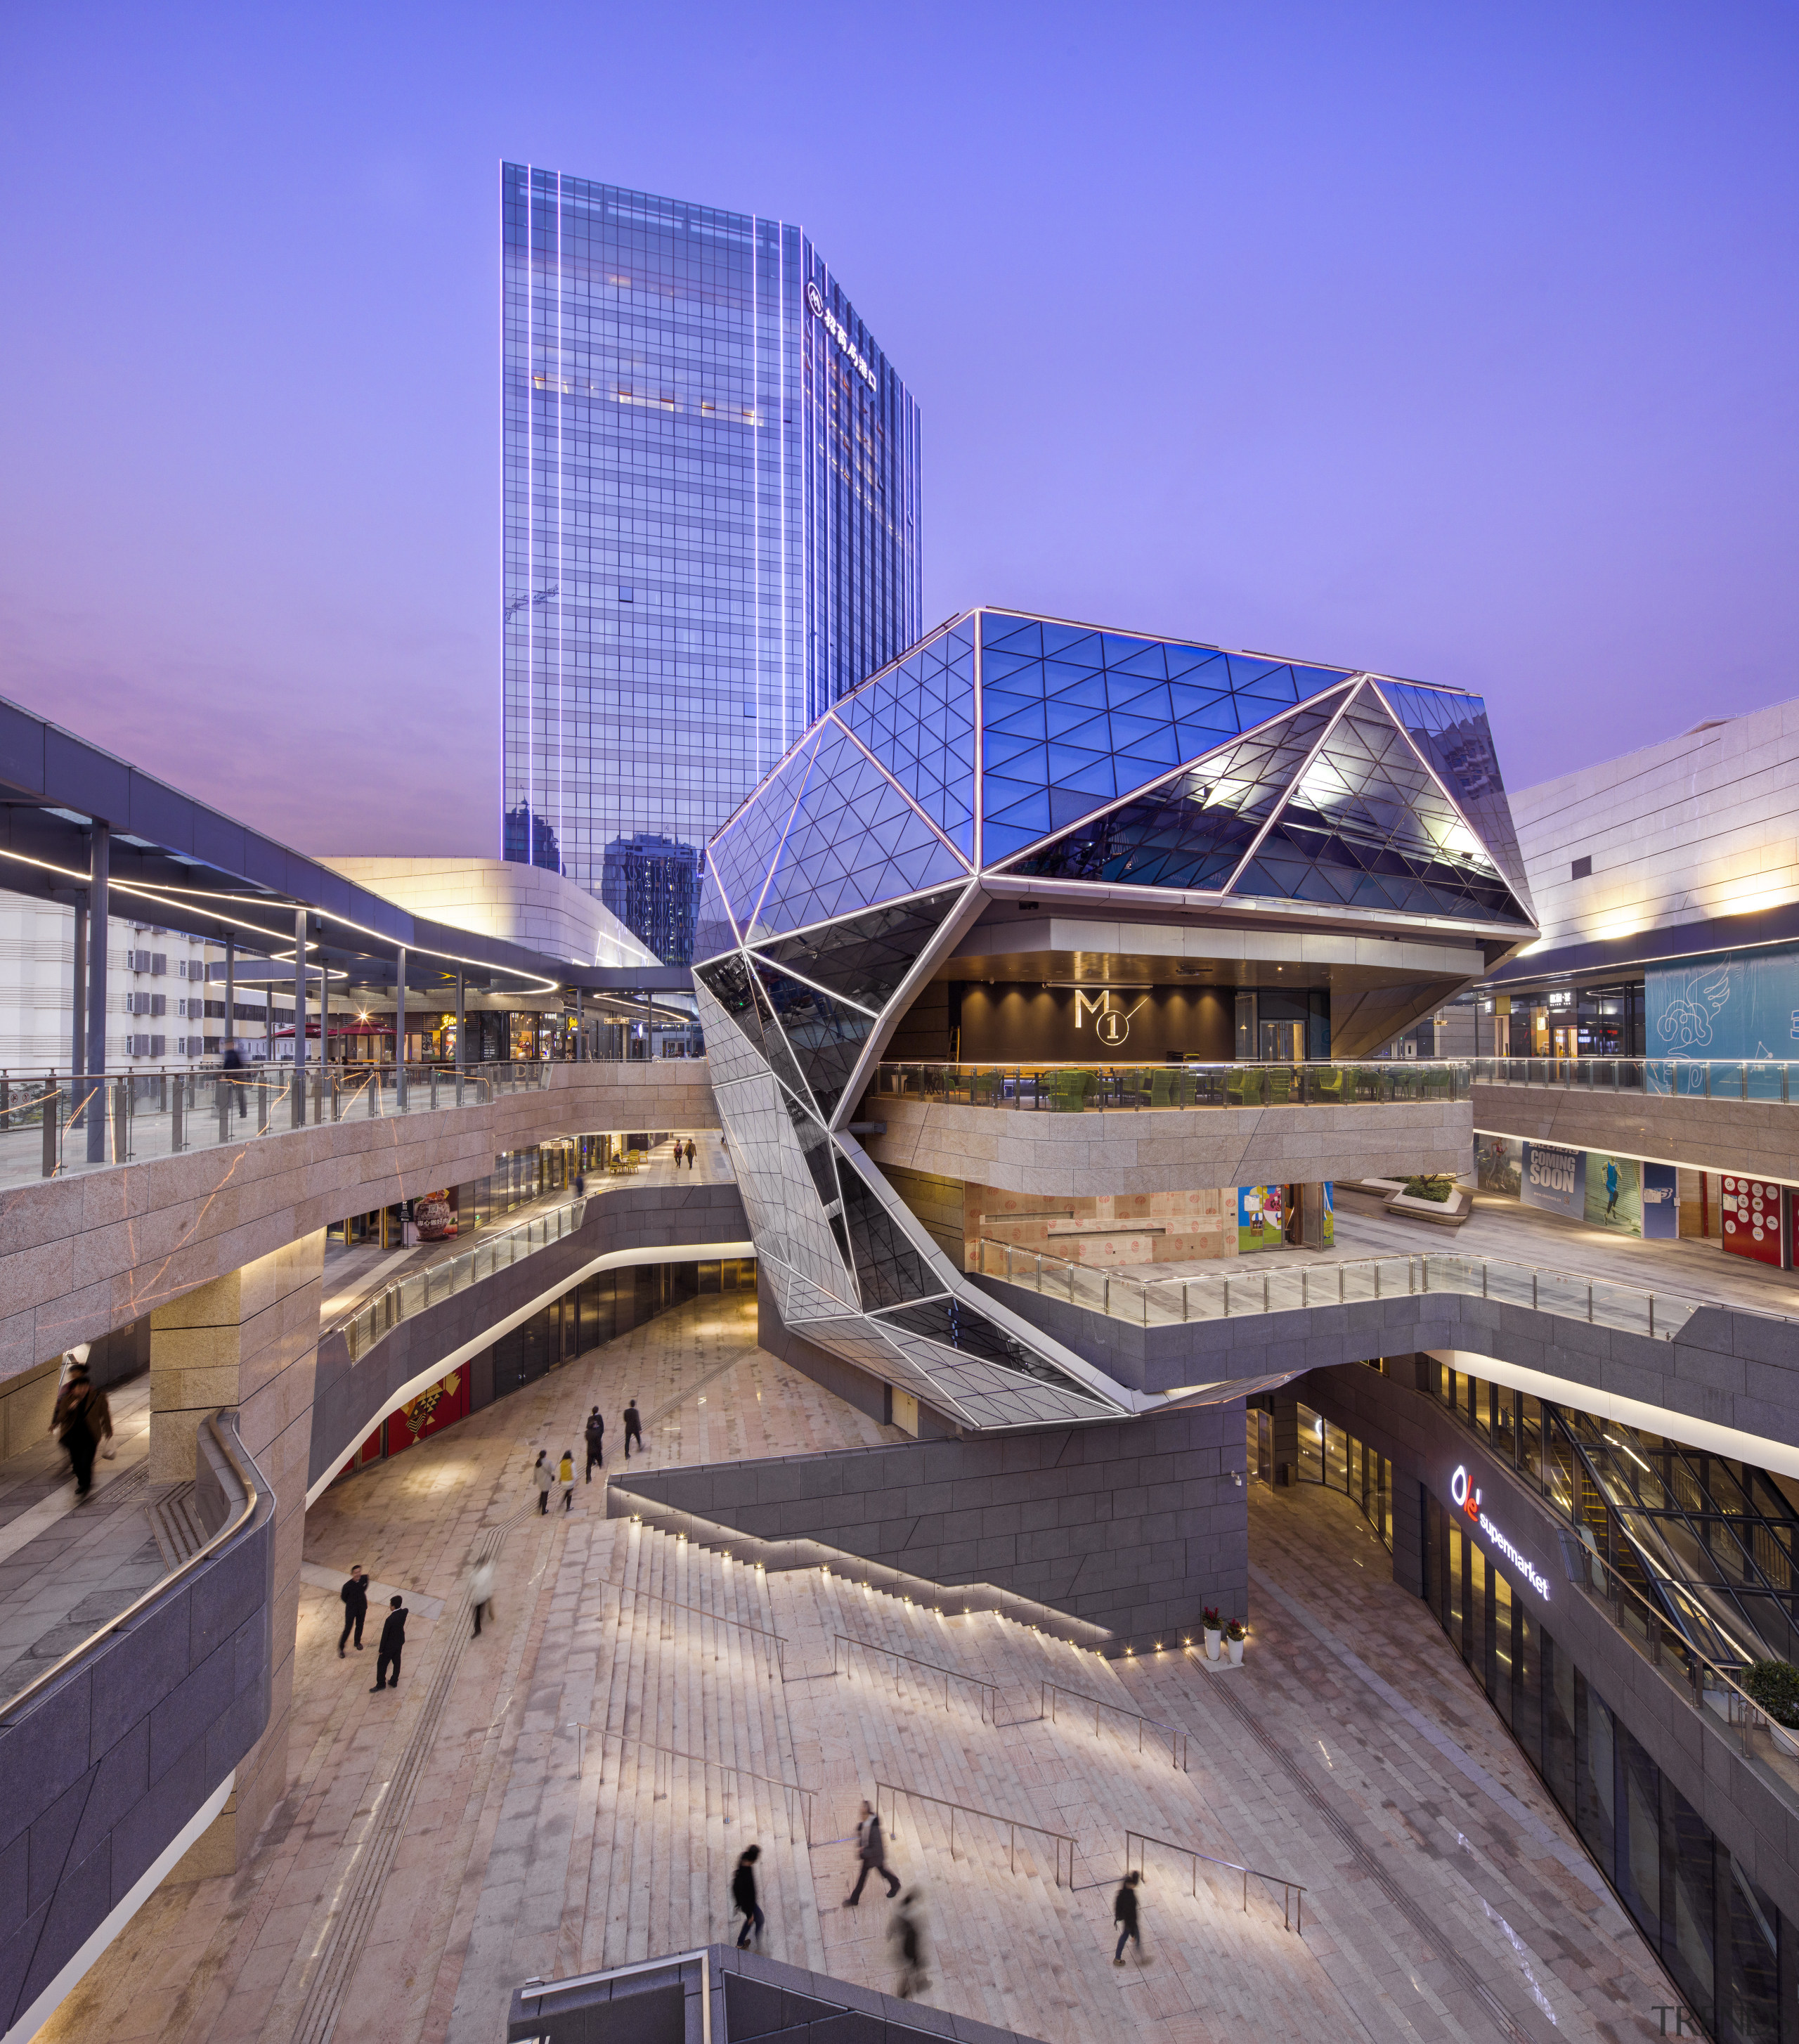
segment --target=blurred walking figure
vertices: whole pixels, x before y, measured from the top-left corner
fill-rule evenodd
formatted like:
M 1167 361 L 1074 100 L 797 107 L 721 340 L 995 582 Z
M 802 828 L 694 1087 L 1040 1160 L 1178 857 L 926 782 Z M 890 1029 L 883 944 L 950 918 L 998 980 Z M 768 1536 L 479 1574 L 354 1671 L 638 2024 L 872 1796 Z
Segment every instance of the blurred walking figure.
M 888 1933 L 888 1942 L 897 1946 L 900 1969 L 896 1992 L 900 1999 L 914 1999 L 922 1995 L 931 1984 L 925 1963 L 924 1930 L 920 1889 L 915 1886 L 905 1891 L 890 1920 Z
M 353 1631 L 357 1650 L 363 1650 L 362 1631 L 367 1613 L 369 1577 L 360 1564 L 354 1565 L 348 1577 L 340 1589 L 340 1597 L 345 1607 L 346 1616 L 338 1644 L 338 1658 L 345 1658 L 345 1646 Z
M 539 1450 L 532 1475 L 539 1493 L 540 1516 L 547 1513 L 548 1496 L 554 1478 L 554 1473 L 548 1462 L 547 1450 Z
M 494 1579 L 494 1565 L 491 1559 L 484 1559 L 477 1566 L 471 1582 L 470 1600 L 473 1616 L 473 1637 L 478 1637 L 481 1631 L 483 1614 L 491 1600 Z
M 228 1089 L 227 1099 L 235 1099 L 236 1116 L 242 1120 L 246 1113 L 246 1082 L 235 1076 L 247 1069 L 247 1062 L 236 1037 L 228 1037 L 225 1042 L 221 1070 L 224 1075 L 219 1082 Z
M 846 1902 L 846 1908 L 857 1908 L 870 1871 L 878 1872 L 887 1883 L 889 1900 L 900 1892 L 900 1882 L 886 1867 L 884 1835 L 878 1816 L 868 1802 L 864 1800 L 857 1835 L 861 1869 L 856 1885 Z
M 753 1843 L 741 1854 L 733 1876 L 731 1892 L 735 1912 L 740 1912 L 744 1919 L 743 1928 L 736 1942 L 739 1950 L 750 1946 L 753 1937 L 759 1945 L 765 1919 L 758 1903 L 754 1867 L 760 1857 L 760 1846 Z
M 625 1460 L 629 1461 L 632 1441 L 636 1442 L 640 1451 L 644 1450 L 641 1417 L 633 1397 L 625 1409 L 623 1416 L 625 1434 Z
M 573 1451 L 565 1450 L 560 1462 L 558 1476 L 562 1492 L 563 1511 L 571 1510 L 575 1477 Z
M 685 1151 L 687 1165 L 690 1171 L 696 1168 L 696 1147 L 691 1136 L 685 1143 Z
M 1122 1926 L 1114 1954 L 1114 1965 L 1122 1967 L 1125 1963 L 1124 1954 L 1126 1942 L 1135 1942 L 1139 1965 L 1145 1965 L 1150 1962 L 1143 1951 L 1139 1925 L 1137 1888 L 1142 1877 L 1138 1871 L 1128 1872 L 1114 1899 L 1114 1921 Z
M 585 1427 L 586 1458 L 585 1481 L 591 1482 L 592 1471 L 596 1465 L 603 1466 L 604 1420 L 596 1404 L 592 1409 Z
M 79 1501 L 87 1497 L 91 1488 L 94 1458 L 102 1440 L 110 1443 L 113 1431 L 109 1405 L 104 1393 L 91 1385 L 84 1360 L 75 1362 L 55 1404 L 51 1427 L 68 1453 L 77 1485 Z

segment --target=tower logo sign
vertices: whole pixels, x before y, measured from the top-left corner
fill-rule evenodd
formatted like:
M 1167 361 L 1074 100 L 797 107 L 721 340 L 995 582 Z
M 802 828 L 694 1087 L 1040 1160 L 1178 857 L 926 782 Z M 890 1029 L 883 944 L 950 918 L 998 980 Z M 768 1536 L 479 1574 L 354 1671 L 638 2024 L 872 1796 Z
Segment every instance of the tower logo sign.
M 808 279 L 806 287 L 807 301 L 812 314 L 821 321 L 829 335 L 847 359 L 871 392 L 878 394 L 879 385 L 876 374 L 851 340 L 847 331 L 828 307 L 817 281 Z

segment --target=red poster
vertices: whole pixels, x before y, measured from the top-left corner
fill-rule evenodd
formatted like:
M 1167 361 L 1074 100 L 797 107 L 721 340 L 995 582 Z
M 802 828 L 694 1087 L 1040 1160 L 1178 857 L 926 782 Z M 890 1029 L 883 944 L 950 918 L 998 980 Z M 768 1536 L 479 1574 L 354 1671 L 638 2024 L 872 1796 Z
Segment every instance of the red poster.
M 1782 1265 L 1782 1188 L 1775 1183 L 1726 1175 L 1720 1178 L 1723 1248 L 1780 1268 Z
M 392 1415 L 386 1422 L 387 1452 L 390 1457 L 466 1415 L 468 1409 L 468 1380 L 466 1369 L 450 1373 Z

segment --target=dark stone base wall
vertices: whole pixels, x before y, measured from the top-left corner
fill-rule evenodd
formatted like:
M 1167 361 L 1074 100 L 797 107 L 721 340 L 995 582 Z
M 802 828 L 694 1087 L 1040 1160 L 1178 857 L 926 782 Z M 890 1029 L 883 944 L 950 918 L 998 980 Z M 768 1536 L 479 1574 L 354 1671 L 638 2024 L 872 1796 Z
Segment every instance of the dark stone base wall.
M 944 1583 L 989 1582 L 1112 1631 L 1118 1646 L 1144 1647 L 1197 1627 L 1204 1607 L 1216 1604 L 1226 1616 L 1247 1617 L 1247 1526 L 1243 1404 L 1231 1404 L 1109 1424 L 969 1439 L 922 1441 L 811 1456 L 632 1474 L 632 1488 L 663 1504 L 766 1539 L 806 1538 Z

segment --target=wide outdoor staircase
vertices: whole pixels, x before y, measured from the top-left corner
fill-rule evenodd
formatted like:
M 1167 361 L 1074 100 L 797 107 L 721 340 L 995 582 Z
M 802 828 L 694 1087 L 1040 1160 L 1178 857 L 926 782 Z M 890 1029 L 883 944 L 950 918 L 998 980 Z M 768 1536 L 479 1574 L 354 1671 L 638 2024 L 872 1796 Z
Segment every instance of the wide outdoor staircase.
M 1342 2004 L 1304 1940 L 1283 1931 L 1282 1890 L 1235 1875 L 1194 1866 L 1151 1846 L 1143 1909 L 1152 1967 L 1112 1968 L 1111 1900 L 1125 1865 L 1126 1829 L 1228 1860 L 1261 1864 L 1253 1827 L 1213 1757 L 1208 1673 L 1169 1665 L 1169 1693 L 1147 1702 L 1111 1662 L 990 1614 L 950 1618 L 815 1570 L 770 1575 L 666 1533 L 616 1520 L 593 1525 L 578 1573 L 579 1615 L 560 1715 L 587 1725 L 577 1830 L 593 1826 L 580 1966 L 613 1965 L 735 1934 L 728 1888 L 738 1853 L 754 1841 L 771 1955 L 888 1992 L 895 1979 L 884 1885 L 872 1877 L 857 1911 L 843 1906 L 856 1872 L 853 1835 L 861 1799 L 880 1795 L 894 1872 L 923 1890 L 935 2004 L 1049 2040 L 1090 2038 L 1118 2021 L 1160 2021 L 1219 2008 L 1221 1976 L 1245 1984 L 1244 2015 L 1295 2030 L 1341 2023 Z M 1191 1731 L 1186 1772 L 1174 1763 L 1184 1742 L 1130 1714 L 1147 1714 Z M 1044 1715 L 1046 1682 L 1060 1685 L 1053 1719 Z

